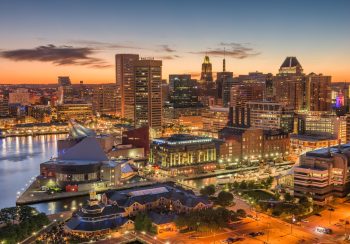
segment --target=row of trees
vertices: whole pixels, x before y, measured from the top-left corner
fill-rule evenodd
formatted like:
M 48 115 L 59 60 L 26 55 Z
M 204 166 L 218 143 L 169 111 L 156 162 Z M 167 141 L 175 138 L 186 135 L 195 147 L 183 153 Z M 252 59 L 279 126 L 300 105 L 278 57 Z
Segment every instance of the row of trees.
M 260 181 L 246 181 L 244 180 L 240 182 L 234 181 L 236 182 L 231 183 L 228 185 L 229 189 L 234 190 L 241 190 L 260 189 L 269 189 L 273 186 L 272 185 L 274 178 L 272 176 Z
M 238 220 L 241 218 L 246 216 L 246 212 L 242 209 L 237 210 L 237 212 L 231 211 L 225 208 L 221 207 L 214 209 L 207 209 L 186 213 L 188 214 L 179 215 L 175 222 L 178 228 L 187 228 L 191 230 L 203 232 L 208 232 L 213 231 L 227 227 L 230 222 Z
M 0 239 L 6 243 L 17 243 L 22 240 L 26 238 L 43 227 L 45 225 L 49 224 L 49 220 L 44 213 L 38 213 L 35 208 L 27 206 L 17 206 L 17 207 L 1 209 L 0 212 L 0 223 L 5 224 L 0 230 Z
M 288 197 L 288 202 L 285 195 L 285 202 L 278 203 L 272 204 L 264 202 L 259 203 L 259 207 L 264 211 L 269 212 L 273 215 L 276 216 L 288 216 L 292 215 L 297 216 L 303 215 L 309 213 L 310 209 L 312 206 L 312 202 L 309 201 L 307 197 L 304 196 L 299 198 L 299 201 L 295 201 L 293 197 L 292 196 Z

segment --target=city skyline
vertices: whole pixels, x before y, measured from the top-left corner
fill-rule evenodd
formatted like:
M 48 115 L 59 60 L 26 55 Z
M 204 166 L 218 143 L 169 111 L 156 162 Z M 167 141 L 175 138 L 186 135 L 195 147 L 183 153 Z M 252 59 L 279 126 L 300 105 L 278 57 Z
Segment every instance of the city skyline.
M 57 83 L 57 76 L 70 76 L 73 83 L 79 83 L 80 79 L 87 83 L 115 83 L 115 54 L 124 53 L 134 53 L 144 57 L 152 57 L 163 61 L 163 78 L 167 79 L 169 74 L 191 73 L 195 78 L 199 78 L 202 64 L 205 54 L 209 56 L 215 73 L 222 71 L 222 60 L 226 55 L 226 70 L 233 72 L 234 76 L 256 71 L 276 74 L 286 56 L 296 56 L 303 67 L 306 74 L 313 72 L 332 76 L 332 81 L 349 81 L 350 76 L 347 58 L 350 54 L 346 44 L 350 42 L 350 33 L 346 30 L 350 19 L 346 11 L 350 3 L 346 1 L 338 1 L 334 3 L 320 1 L 316 4 L 299 1 L 291 3 L 282 3 L 275 1 L 246 3 L 222 1 L 212 3 L 200 1 L 165 3 L 160 1 L 131 3 L 107 1 L 100 5 L 92 1 L 65 1 L 45 3 L 37 1 L 20 2 L 16 1 L 1 1 L 0 6 L 0 31 L 5 34 L 0 41 L 0 83 L 12 84 L 19 83 Z

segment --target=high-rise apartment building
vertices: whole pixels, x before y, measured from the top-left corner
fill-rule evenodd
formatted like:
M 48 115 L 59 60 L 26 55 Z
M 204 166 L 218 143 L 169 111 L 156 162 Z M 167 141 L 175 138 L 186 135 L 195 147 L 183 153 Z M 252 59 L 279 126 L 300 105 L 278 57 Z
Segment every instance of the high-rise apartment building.
M 306 102 L 306 109 L 310 111 L 330 111 L 331 109 L 331 76 L 325 76 L 321 74 L 318 75 L 314 73 L 312 73 L 306 76 L 305 90 L 306 90 L 305 98 Z
M 94 113 L 105 114 L 115 114 L 116 112 L 117 92 L 116 85 L 114 84 L 108 84 L 106 85 L 102 85 L 98 87 L 97 87 L 93 90 L 92 107 Z
M 273 78 L 275 88 L 275 92 L 274 96 L 276 101 L 287 104 L 292 107 L 296 110 L 303 110 L 305 107 L 305 75 L 285 74 L 282 75 L 278 75 Z
M 135 98 L 134 123 L 137 128 L 147 125 L 153 129 L 160 129 L 162 124 L 162 94 L 161 90 L 162 78 L 162 60 L 142 59 L 135 62 L 134 61 L 135 81 L 134 87 L 135 91 L 134 96 Z
M 135 64 L 139 59 L 139 55 L 135 54 L 118 54 L 115 56 L 116 66 L 116 73 L 117 95 L 117 113 L 122 117 L 129 119 L 133 121 L 135 120 Z

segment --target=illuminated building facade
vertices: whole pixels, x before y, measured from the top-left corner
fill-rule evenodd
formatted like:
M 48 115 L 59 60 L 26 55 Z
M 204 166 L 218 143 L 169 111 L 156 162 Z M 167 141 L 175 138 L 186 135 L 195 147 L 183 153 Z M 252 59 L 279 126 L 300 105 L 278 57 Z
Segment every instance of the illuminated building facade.
M 253 127 L 264 129 L 278 130 L 282 130 L 286 132 L 292 132 L 294 124 L 294 109 L 282 103 L 271 102 L 265 101 L 259 101 L 255 102 L 251 101 L 252 102 L 247 102 L 247 110 L 248 124 Z
M 212 106 L 203 110 L 202 116 L 203 128 L 200 134 L 211 137 L 218 138 L 218 131 L 219 131 L 224 128 L 227 124 L 229 119 L 229 108 L 222 107 L 216 106 Z
M 217 142 L 212 138 L 195 136 L 187 134 L 175 134 L 170 137 L 154 139 L 151 143 L 150 162 L 151 164 L 159 166 L 164 173 L 169 175 L 186 174 L 190 174 L 208 171 L 216 169 L 217 151 Z
M 98 87 L 96 87 L 93 91 L 92 103 L 92 107 L 94 114 L 115 114 L 116 112 L 117 92 L 116 85 L 112 84 L 107 84 L 109 85 L 102 85 Z
M 45 123 L 49 123 L 51 120 L 52 110 L 51 106 L 47 105 L 36 105 L 28 107 L 28 115 L 34 118 L 39 122 Z
M 0 117 L 7 117 L 9 114 L 9 103 L 8 96 L 4 94 L 0 94 Z
M 296 57 L 287 57 L 284 61 L 280 67 L 279 71 L 279 75 L 288 75 L 292 74 L 293 75 L 300 75 L 303 73 L 303 69 Z
M 305 88 L 306 92 L 305 96 L 306 104 L 306 109 L 310 111 L 330 111 L 331 109 L 331 76 L 325 76 L 321 74 L 317 75 L 313 73 L 312 73 L 307 76 L 306 77 L 306 83 Z
M 211 82 L 213 81 L 212 70 L 212 65 L 208 56 L 205 56 L 204 61 L 202 64 L 202 69 L 201 76 L 200 80 L 203 82 Z
M 30 104 L 30 94 L 28 90 L 29 89 L 22 88 L 18 88 L 13 92 L 9 93 L 9 104 L 13 104 L 28 105 Z
M 155 130 L 159 130 L 162 125 L 162 94 L 161 90 L 162 78 L 161 80 L 162 72 L 162 60 L 142 59 L 135 62 L 135 119 L 134 123 L 136 128 L 147 126 Z
M 342 143 L 347 143 L 347 120 L 346 116 L 341 116 L 339 117 L 334 114 L 326 112 L 308 112 L 303 114 L 298 114 L 298 134 L 307 135 L 315 135 L 332 136 Z
M 169 101 L 172 105 L 172 107 L 177 108 L 182 108 L 197 107 L 199 106 L 197 81 L 194 79 L 192 79 L 190 74 L 171 74 L 173 75 L 169 75 Z
M 226 127 L 219 132 L 219 139 L 223 140 L 223 142 L 220 146 L 220 162 L 231 164 L 247 164 L 264 161 L 279 159 L 289 156 L 289 137 L 288 133 L 278 130 L 266 130 L 250 127 Z
M 294 168 L 294 195 L 298 197 L 303 196 L 311 196 L 315 204 L 325 205 L 331 202 L 334 197 L 345 197 L 350 191 L 350 178 L 349 163 L 350 159 L 349 155 L 350 149 L 350 144 L 344 144 L 342 145 L 319 149 L 308 152 L 300 157 L 300 165 L 295 167 Z
M 92 117 L 93 113 L 92 112 L 92 105 L 90 104 L 59 104 L 61 105 L 57 105 L 57 116 L 58 120 L 63 121 L 67 121 L 70 119 L 74 119 L 84 121 L 88 118 Z
M 129 119 L 134 121 L 135 117 L 135 72 L 135 62 L 139 60 L 139 55 L 135 54 L 118 54 L 115 56 L 116 66 L 116 74 L 117 94 L 118 98 L 116 108 L 117 106 L 117 113 L 119 113 L 121 117 Z
M 305 153 L 311 151 L 321 148 L 324 148 L 330 146 L 334 146 L 338 144 L 338 139 L 333 136 L 315 135 L 307 135 L 291 134 L 290 137 L 290 154 L 293 161 L 298 161 L 300 156 Z

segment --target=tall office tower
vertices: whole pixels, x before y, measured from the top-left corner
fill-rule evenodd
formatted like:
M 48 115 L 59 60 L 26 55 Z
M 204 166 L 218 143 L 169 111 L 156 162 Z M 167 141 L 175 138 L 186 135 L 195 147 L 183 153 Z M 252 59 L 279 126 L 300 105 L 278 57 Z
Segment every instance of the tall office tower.
M 134 121 L 135 117 L 134 113 L 135 107 L 135 84 L 134 71 L 135 71 L 134 67 L 135 63 L 139 60 L 139 55 L 135 54 L 118 54 L 115 56 L 116 66 L 116 74 L 117 94 L 118 98 L 117 99 L 117 109 L 116 107 L 117 112 L 120 116 Z
M 305 108 L 305 77 L 302 67 L 296 57 L 287 57 L 280 67 L 279 72 L 274 78 L 275 90 L 275 98 L 277 102 L 285 103 L 291 106 L 296 110 L 301 110 Z
M 211 82 L 213 81 L 212 70 L 212 64 L 211 64 L 208 56 L 205 56 L 204 61 L 202 64 L 202 69 L 201 76 L 200 80 L 204 82 Z
M 156 130 L 161 129 L 162 121 L 162 98 L 161 94 L 162 72 L 162 61 L 160 60 L 142 59 L 134 62 L 135 76 L 135 91 L 134 95 L 135 99 L 135 116 L 134 123 L 136 128 L 149 125 L 148 126 Z
M 71 81 L 69 76 L 59 76 L 58 79 L 58 85 L 61 86 L 68 86 L 72 85 L 71 82 Z
M 199 105 L 198 98 L 197 81 L 194 79 L 192 79 L 190 74 L 171 74 L 173 75 L 169 75 L 169 93 L 170 97 L 169 101 L 175 109 L 176 108 L 182 108 L 195 107 Z
M 108 84 L 106 85 L 102 85 L 98 87 L 96 87 L 93 91 L 92 104 L 92 108 L 94 113 L 105 114 L 115 114 L 116 112 L 116 103 L 117 97 L 116 92 L 117 94 L 116 85 L 114 84 Z
M 288 75 L 282 76 L 278 75 L 274 77 L 275 91 L 275 98 L 277 102 L 280 102 L 285 103 L 291 106 L 296 110 L 301 110 L 305 108 L 305 76 L 301 75 Z
M 287 57 L 280 67 L 279 71 L 279 75 L 302 75 L 303 73 L 303 69 L 296 57 Z
M 216 98 L 217 100 L 217 104 L 226 107 L 229 105 L 230 99 L 230 90 L 234 83 L 233 76 L 233 72 L 227 72 L 226 69 L 226 63 L 224 58 L 223 60 L 223 71 L 221 72 L 217 72 L 216 87 L 217 91 Z
M 9 114 L 9 103 L 8 96 L 4 94 L 0 94 L 0 117 L 7 117 Z
M 306 90 L 305 98 L 306 100 L 306 109 L 310 111 L 329 111 L 331 108 L 331 76 L 325 76 L 321 74 L 318 75 L 314 73 L 310 73 L 306 78 L 306 86 L 305 84 Z

